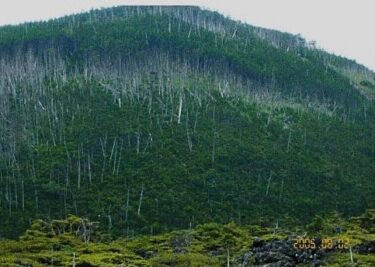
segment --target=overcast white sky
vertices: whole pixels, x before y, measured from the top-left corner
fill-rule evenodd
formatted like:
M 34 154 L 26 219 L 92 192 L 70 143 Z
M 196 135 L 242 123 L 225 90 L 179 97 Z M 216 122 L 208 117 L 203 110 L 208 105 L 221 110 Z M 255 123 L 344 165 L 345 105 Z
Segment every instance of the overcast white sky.
M 43 20 L 88 10 L 92 8 L 106 7 L 118 5 L 149 4 L 162 4 L 197 5 L 218 11 L 235 19 L 243 21 L 253 25 L 294 33 L 301 33 L 307 40 L 317 40 L 318 46 L 330 52 L 354 59 L 375 71 L 375 0 L 208 0 L 178 1 L 169 0 L 161 1 L 91 0 L 0 0 L 0 25 L 15 24 L 28 21 Z

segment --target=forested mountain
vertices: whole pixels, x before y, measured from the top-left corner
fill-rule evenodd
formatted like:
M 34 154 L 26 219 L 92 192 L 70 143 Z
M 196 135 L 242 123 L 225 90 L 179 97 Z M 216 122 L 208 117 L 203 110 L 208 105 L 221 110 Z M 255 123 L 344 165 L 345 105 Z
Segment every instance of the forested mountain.
M 260 224 L 264 226 L 285 225 L 295 226 L 310 223 L 314 216 L 338 211 L 345 216 L 356 216 L 375 206 L 375 73 L 353 61 L 324 52 L 299 36 L 255 27 L 228 19 L 217 13 L 195 7 L 127 6 L 92 11 L 43 22 L 0 27 L 0 237 L 16 238 L 36 219 L 65 219 L 70 214 L 98 221 L 100 229 L 113 237 L 160 233 L 175 229 L 187 228 L 208 222 L 225 223 L 233 221 L 239 225 Z

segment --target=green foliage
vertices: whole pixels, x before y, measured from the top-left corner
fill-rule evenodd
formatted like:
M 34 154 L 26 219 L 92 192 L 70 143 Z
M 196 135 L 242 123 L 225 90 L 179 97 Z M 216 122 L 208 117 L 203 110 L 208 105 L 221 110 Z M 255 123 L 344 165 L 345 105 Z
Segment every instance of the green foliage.
M 234 220 L 238 223 L 253 223 L 263 219 L 265 225 L 272 225 L 278 220 L 283 223 L 308 222 L 313 216 L 337 209 L 347 215 L 354 215 L 374 204 L 374 186 L 371 179 L 374 169 L 372 128 L 358 123 L 351 124 L 326 116 L 318 118 L 313 114 L 296 112 L 292 109 L 275 109 L 267 112 L 259 106 L 240 101 L 235 106 L 231 104 L 235 99 L 223 98 L 213 90 L 211 99 L 202 99 L 200 106 L 193 97 L 186 94 L 182 123 L 178 124 L 172 114 L 162 118 L 162 108 L 156 98 L 152 104 L 153 113 L 149 114 L 149 107 L 143 104 L 124 101 L 121 108 L 113 104 L 112 98 L 96 82 L 86 83 L 78 80 L 74 80 L 55 91 L 55 99 L 70 106 L 69 112 L 64 114 L 64 141 L 51 145 L 51 135 L 47 116 L 41 120 L 38 130 L 39 144 L 28 148 L 17 157 L 20 163 L 17 168 L 22 174 L 26 209 L 16 208 L 13 198 L 11 215 L 6 198 L 6 191 L 2 191 L 3 196 L 1 215 L 4 220 L 2 234 L 15 234 L 25 227 L 26 218 L 46 217 L 59 218 L 74 214 L 86 216 L 100 222 L 101 229 L 115 235 L 132 235 L 133 231 L 140 233 L 159 232 L 188 225 L 212 221 L 224 223 Z M 12 168 L 3 169 L 2 188 L 7 189 L 7 184 L 12 175 Z M 145 188 L 139 216 L 138 209 L 142 183 Z M 215 137 L 215 157 L 213 162 L 213 146 L 212 131 Z M 22 188 L 20 176 L 16 181 L 18 191 Z M 187 130 L 190 134 L 192 147 L 189 151 Z M 91 181 L 88 171 L 88 156 L 91 164 Z M 29 159 L 33 162 L 37 176 L 36 180 Z M 13 217 L 24 218 L 14 225 Z M 74 95 L 69 104 L 66 99 L 70 94 Z M 103 146 L 106 141 L 106 155 L 103 157 Z M 140 148 L 137 153 L 138 135 Z M 35 188 L 38 199 L 37 204 L 35 198 Z
M 160 266 L 158 267 L 167 266 L 179 266 L 183 267 L 184 266 L 188 267 L 190 266 L 194 267 L 203 266 L 220 266 L 219 261 L 208 256 L 197 254 L 189 254 L 185 255 L 163 255 L 157 258 L 155 258 L 152 262 L 152 266 Z
M 73 233 L 88 241 L 82 229 L 99 230 L 103 234 L 89 238 L 110 241 L 112 237 L 131 237 L 138 234 L 154 234 L 211 222 L 225 224 L 234 221 L 237 225 L 258 223 L 265 227 L 308 224 L 315 217 L 338 211 L 346 216 L 357 215 L 375 204 L 373 177 L 375 173 L 374 107 L 372 102 L 361 95 L 350 79 L 325 63 L 321 52 L 295 44 L 296 37 L 268 31 L 279 43 L 261 36 L 264 31 L 226 19 L 218 14 L 194 8 L 169 9 L 118 7 L 45 22 L 0 28 L 0 56 L 4 72 L 0 79 L 5 89 L 1 91 L 0 142 L 0 237 L 16 237 L 30 226 L 30 220 L 41 218 L 52 222 L 46 225 L 37 220 L 22 238 L 26 240 Z M 218 240 L 207 242 L 213 246 L 239 247 L 243 243 L 230 228 L 218 231 L 213 225 L 212 234 L 218 234 Z M 325 230 L 318 219 L 310 228 L 315 231 Z M 341 66 L 345 60 L 332 58 L 336 66 Z M 89 219 L 83 221 L 68 214 Z
M 371 89 L 374 89 L 375 91 L 375 85 L 369 81 L 365 80 L 364 80 L 360 82 L 360 84 L 367 87 Z
M 286 240 L 291 238 L 291 232 L 284 229 L 269 229 L 254 225 L 248 226 L 239 226 L 234 223 L 222 225 L 212 223 L 201 225 L 191 229 L 170 232 L 158 235 L 138 236 L 134 238 L 120 239 L 105 243 L 96 241 L 86 242 L 71 232 L 49 234 L 51 228 L 45 227 L 57 223 L 36 220 L 26 232 L 26 236 L 31 232 L 39 231 L 47 234 L 30 239 L 22 237 L 17 241 L 0 241 L 0 266 L 17 266 L 22 265 L 43 266 L 47 265 L 70 266 L 74 264 L 78 266 L 200 266 L 222 266 L 227 264 L 228 258 L 231 265 L 237 266 L 242 264 L 244 255 L 250 250 L 251 245 L 255 239 L 268 241 L 277 240 Z M 352 247 L 367 240 L 373 240 L 375 234 L 369 234 L 366 229 L 360 226 L 360 222 L 353 218 L 351 224 L 351 229 L 344 229 L 340 234 L 332 236 L 322 235 L 326 238 L 349 238 Z M 346 266 L 350 261 L 348 253 L 329 252 L 324 254 L 323 261 L 331 266 Z M 372 254 L 361 254 L 353 253 L 354 261 L 363 266 L 372 266 L 375 260 Z M 332 227 L 336 224 L 333 218 L 343 222 L 341 217 L 334 215 L 321 219 L 328 225 L 330 221 Z M 81 224 L 85 219 L 71 216 L 69 220 L 61 220 L 60 222 Z M 320 236 L 323 232 L 314 232 L 310 236 Z M 369 216 L 368 212 L 360 216 L 363 220 Z

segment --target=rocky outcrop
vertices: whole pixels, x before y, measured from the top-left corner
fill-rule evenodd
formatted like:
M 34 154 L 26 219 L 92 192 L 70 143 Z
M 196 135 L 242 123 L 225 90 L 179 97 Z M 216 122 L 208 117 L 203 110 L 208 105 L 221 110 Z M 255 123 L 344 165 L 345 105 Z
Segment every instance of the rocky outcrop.
M 375 252 L 375 240 L 366 240 L 361 244 L 354 247 L 354 252 L 361 254 L 374 254 Z
M 266 242 L 260 239 L 256 239 L 253 243 L 251 250 L 246 253 L 243 257 L 242 266 L 245 267 L 249 266 L 266 267 L 293 267 L 300 263 L 310 264 L 315 267 L 320 266 L 322 262 L 323 252 L 315 250 L 298 250 L 294 249 L 292 240 L 289 239 L 285 240 L 274 240 Z

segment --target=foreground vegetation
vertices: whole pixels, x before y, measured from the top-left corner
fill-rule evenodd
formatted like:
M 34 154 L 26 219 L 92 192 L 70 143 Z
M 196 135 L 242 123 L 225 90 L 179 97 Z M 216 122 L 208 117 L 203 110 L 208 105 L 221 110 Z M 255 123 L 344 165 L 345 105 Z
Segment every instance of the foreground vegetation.
M 34 221 L 29 229 L 16 241 L 0 241 L 0 266 L 7 266 L 107 266 L 223 266 L 229 263 L 230 266 L 264 266 L 258 262 L 262 257 L 255 252 L 256 243 L 266 243 L 279 241 L 286 242 L 301 237 L 317 237 L 349 240 L 348 249 L 341 249 L 335 248 L 328 250 L 315 249 L 314 253 L 321 254 L 321 258 L 316 266 L 375 266 L 375 210 L 369 210 L 364 215 L 348 220 L 344 220 L 336 214 L 323 218 L 317 217 L 304 229 L 285 230 L 281 227 L 275 228 L 270 228 L 258 226 L 238 226 L 234 222 L 224 225 L 212 223 L 200 225 L 190 229 L 175 231 L 158 235 L 135 236 L 130 238 L 113 240 L 97 231 L 96 223 L 71 215 L 65 220 L 54 220 L 50 222 L 39 220 Z M 314 261 L 298 262 L 297 258 L 289 261 L 297 266 L 311 266 Z M 274 264 L 288 257 L 284 255 L 268 259 L 268 264 Z M 372 240 L 371 250 L 365 250 L 360 247 Z M 292 248 L 290 241 L 287 245 L 297 254 L 303 252 Z M 336 231 L 339 226 L 341 231 Z

